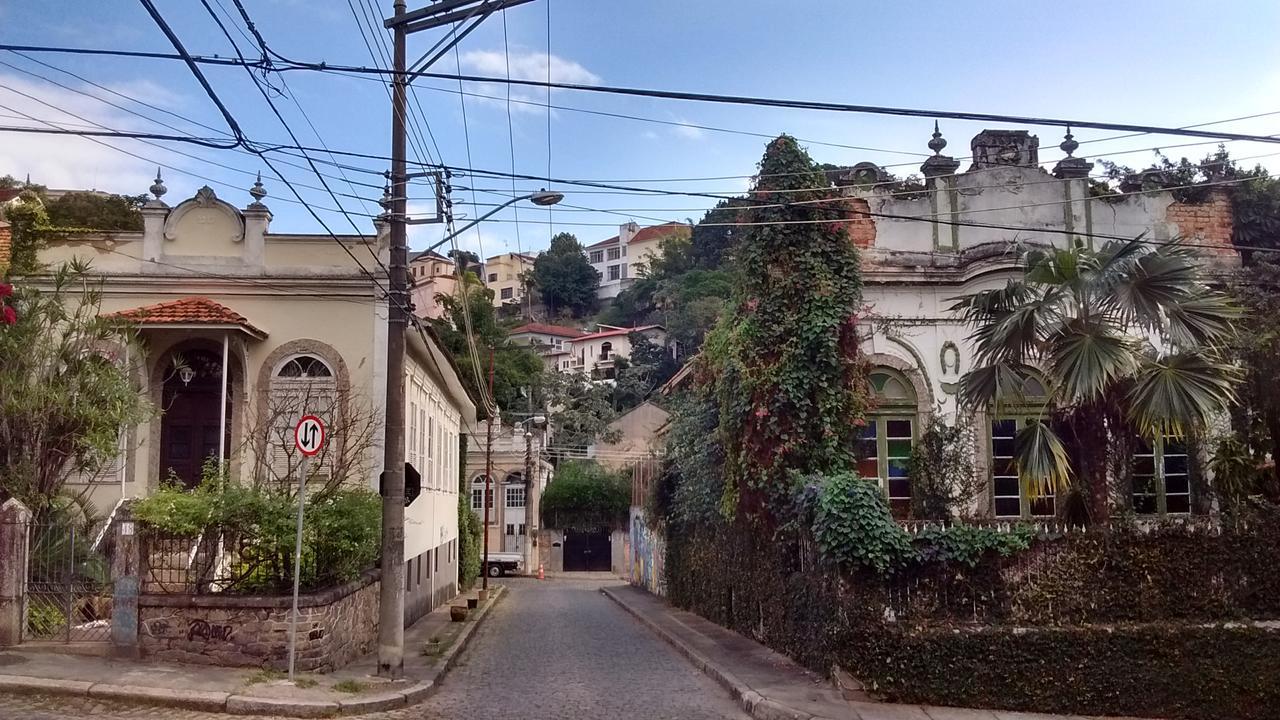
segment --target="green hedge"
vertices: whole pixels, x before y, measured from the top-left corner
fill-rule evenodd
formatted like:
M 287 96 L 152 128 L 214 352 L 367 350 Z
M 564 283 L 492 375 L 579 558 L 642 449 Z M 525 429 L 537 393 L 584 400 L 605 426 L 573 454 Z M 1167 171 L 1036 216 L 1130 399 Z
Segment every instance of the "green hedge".
M 1280 712 L 1280 631 L 1249 627 L 1202 626 L 1172 623 L 1163 625 L 1059 628 L 1025 631 L 1002 627 L 971 632 L 938 629 L 894 633 L 881 647 L 876 662 L 856 658 L 863 668 L 878 668 L 861 679 L 875 681 L 885 693 L 900 701 L 1046 712 L 1222 720 L 1271 720 Z
M 666 580 L 669 600 L 783 653 L 821 673 L 838 664 L 892 698 L 910 702 L 1097 714 L 1125 714 L 1178 718 L 1273 718 L 1280 703 L 1280 631 L 1205 625 L 1203 621 L 1249 615 L 1274 618 L 1280 598 L 1275 591 L 1280 573 L 1280 545 L 1269 541 L 1276 526 L 1255 524 L 1245 531 L 1218 535 L 1180 531 L 1075 536 L 1046 542 L 1019 558 L 987 557 L 975 567 L 934 563 L 907 569 L 885 580 L 873 574 L 836 573 L 819 564 L 810 542 L 742 525 L 668 528 Z M 917 595 L 949 598 L 916 614 L 886 621 L 886 608 L 896 607 L 895 592 L 909 585 Z M 1160 612 L 1170 613 L 1166 623 L 1052 628 L 1047 625 L 1069 619 L 1110 622 L 1138 617 L 1160 621 Z M 973 623 L 975 610 L 963 597 L 976 589 L 998 596 L 976 612 L 986 626 Z

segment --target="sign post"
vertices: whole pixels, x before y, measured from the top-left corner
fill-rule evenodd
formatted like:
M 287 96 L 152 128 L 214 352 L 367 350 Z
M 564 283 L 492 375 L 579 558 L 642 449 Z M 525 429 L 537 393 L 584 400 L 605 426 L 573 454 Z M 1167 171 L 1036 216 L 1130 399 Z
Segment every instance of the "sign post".
M 292 610 L 290 619 L 288 680 L 293 683 L 295 676 L 296 634 L 298 615 L 298 607 L 305 499 L 305 485 L 311 458 L 323 449 L 326 437 L 325 427 L 321 419 L 313 415 L 306 415 L 300 419 L 295 428 L 295 444 L 302 457 L 300 465 L 297 496 L 298 506 L 296 526 L 295 557 L 293 579 Z

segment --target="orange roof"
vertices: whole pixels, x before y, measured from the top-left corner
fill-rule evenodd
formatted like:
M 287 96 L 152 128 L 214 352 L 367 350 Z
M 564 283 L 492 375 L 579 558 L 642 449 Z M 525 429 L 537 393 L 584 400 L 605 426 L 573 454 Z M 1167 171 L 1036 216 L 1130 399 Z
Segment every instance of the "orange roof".
M 624 335 L 628 335 L 632 332 L 640 332 L 652 329 L 663 329 L 661 325 L 653 324 L 649 325 L 628 328 L 612 328 L 573 338 L 577 341 Z
M 637 243 L 652 240 L 670 235 L 688 235 L 691 231 L 690 226 L 686 224 L 677 222 L 672 222 L 664 224 L 642 228 L 631 238 L 630 243 Z
M 106 317 L 119 318 L 143 326 L 172 325 L 182 325 L 237 326 L 249 334 L 259 337 L 265 337 L 266 333 L 250 324 L 244 316 L 227 307 L 205 297 L 194 296 L 108 314 Z
M 539 323 L 529 323 L 509 331 L 511 335 L 530 333 L 535 334 L 541 334 L 572 338 L 576 338 L 587 334 L 580 330 L 554 325 Z

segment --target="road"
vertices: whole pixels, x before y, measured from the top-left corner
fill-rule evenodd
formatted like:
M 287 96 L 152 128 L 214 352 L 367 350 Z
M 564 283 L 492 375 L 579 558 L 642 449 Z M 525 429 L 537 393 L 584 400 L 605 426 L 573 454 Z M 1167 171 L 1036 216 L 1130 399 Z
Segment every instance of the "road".
M 434 697 L 413 708 L 362 717 L 392 720 L 508 720 L 559 720 L 563 718 L 641 718 L 659 720 L 742 720 L 747 717 L 727 693 L 598 591 L 605 581 L 565 579 L 543 581 L 515 579 L 506 582 L 509 591 L 493 610 Z M 180 720 L 226 720 L 227 715 L 144 707 L 131 707 L 78 698 L 34 698 L 0 695 L 0 718 L 23 718 L 27 720 L 136 720 L 144 717 Z

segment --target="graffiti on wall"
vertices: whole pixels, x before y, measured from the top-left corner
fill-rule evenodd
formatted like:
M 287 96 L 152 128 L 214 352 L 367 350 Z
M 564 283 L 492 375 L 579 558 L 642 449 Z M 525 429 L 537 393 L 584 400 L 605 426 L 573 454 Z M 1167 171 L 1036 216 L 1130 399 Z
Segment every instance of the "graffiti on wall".
M 631 583 L 658 595 L 665 595 L 665 582 L 663 566 L 665 555 L 665 542 L 662 536 L 649 528 L 645 522 L 643 510 L 638 508 L 632 508 L 630 539 Z

